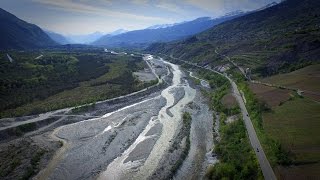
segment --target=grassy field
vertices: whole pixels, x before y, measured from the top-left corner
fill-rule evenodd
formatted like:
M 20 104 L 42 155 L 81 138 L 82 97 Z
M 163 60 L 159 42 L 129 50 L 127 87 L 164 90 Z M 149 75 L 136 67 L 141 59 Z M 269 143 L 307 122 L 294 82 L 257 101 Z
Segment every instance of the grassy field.
M 285 74 L 281 74 L 267 78 L 261 79 L 262 82 L 266 82 L 268 83 L 281 85 L 294 88 L 297 88 L 305 91 L 305 96 L 312 98 L 314 100 L 320 101 L 320 64 L 316 64 L 318 65 L 313 65 Z
M 274 107 L 278 106 L 282 103 L 286 101 L 291 97 L 290 95 L 295 93 L 289 90 L 281 89 L 279 89 L 274 87 L 270 87 L 259 84 L 249 83 L 249 85 L 250 89 L 254 92 L 257 98 L 259 98 L 259 100 L 265 102 L 270 107 Z
M 252 71 L 252 77 L 254 78 L 259 76 L 260 74 L 261 76 L 260 72 L 256 72 L 256 69 L 259 67 L 263 66 L 265 62 L 269 57 L 271 55 L 275 52 L 272 51 L 255 51 L 257 52 L 243 53 L 235 55 L 232 55 L 230 58 L 238 65 L 245 68 L 250 68 Z
M 319 177 L 320 173 L 320 125 L 320 104 L 305 98 L 296 98 L 287 102 L 280 106 L 273 108 L 272 112 L 263 114 L 263 122 L 266 132 L 273 138 L 279 141 L 285 149 L 292 153 L 291 157 L 295 166 L 291 167 L 283 167 L 279 168 L 279 175 L 286 178 L 288 174 L 295 173 L 296 169 L 304 170 L 304 178 L 307 178 L 308 176 Z M 315 170 L 317 166 L 318 171 Z
M 320 125 L 320 105 L 314 102 L 307 99 L 301 98 L 297 98 L 283 104 L 283 105 L 274 108 L 272 112 L 263 114 L 264 122 L 264 126 L 267 132 L 270 133 L 273 138 L 280 140 L 280 141 L 284 147 L 292 151 L 296 155 L 294 160 L 301 162 L 307 161 L 305 162 L 313 161 L 316 159 L 320 162 L 320 131 L 319 133 Z M 317 148 L 318 152 L 315 151 Z
M 309 164 L 296 166 L 286 167 L 278 167 L 275 169 L 275 173 L 278 175 L 278 179 L 299 180 L 308 179 L 312 180 L 314 179 L 318 179 L 319 176 L 320 178 L 320 170 L 319 172 L 320 163 L 316 163 L 314 164 Z
M 262 114 L 262 122 L 264 131 L 268 137 L 270 137 L 280 143 L 286 152 L 289 152 L 289 157 L 291 160 L 290 166 L 275 166 L 274 169 L 279 179 L 315 179 L 320 176 L 320 104 L 316 98 L 308 95 L 309 94 L 304 94 L 305 98 L 297 96 L 296 92 L 288 90 L 275 88 L 257 84 L 249 84 L 250 89 L 261 102 L 265 102 L 271 109 L 271 111 L 264 111 Z M 315 92 L 320 92 L 319 83 L 320 65 L 312 65 L 290 73 L 273 76 L 262 80 L 265 82 L 303 89 Z

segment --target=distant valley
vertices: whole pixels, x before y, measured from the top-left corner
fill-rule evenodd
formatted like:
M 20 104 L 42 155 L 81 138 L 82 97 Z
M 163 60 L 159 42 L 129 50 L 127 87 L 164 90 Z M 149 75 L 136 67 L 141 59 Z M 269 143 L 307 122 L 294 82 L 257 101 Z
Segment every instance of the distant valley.
M 261 7 L 248 8 L 254 4 L 221 1 L 226 9 L 241 9 L 213 17 L 201 17 L 179 22 L 163 21 L 183 12 L 182 7 L 188 9 L 194 6 L 192 17 L 210 10 L 219 4 L 206 4 L 200 0 L 195 6 L 191 1 L 175 8 L 176 2 L 161 3 L 150 1 L 133 1 L 117 7 L 115 1 L 68 1 L 60 1 L 64 6 L 52 1 L 35 5 L 47 7 L 46 11 L 64 13 L 74 18 L 72 14 L 82 14 L 87 19 L 93 18 L 103 25 L 106 16 L 115 20 L 119 16 L 119 22 L 111 21 L 107 30 L 118 29 L 112 32 L 97 28 L 91 33 L 81 33 L 93 28 L 87 24 L 77 33 L 58 33 L 23 20 L 6 10 L 0 8 L 0 168 L 0 179 L 202 179 L 214 180 L 227 179 L 270 179 L 275 180 L 316 179 L 320 177 L 320 22 L 320 1 L 306 0 L 265 1 Z M 141 23 L 151 20 L 155 25 L 138 28 L 130 28 L 129 21 L 121 27 L 115 25 L 126 18 L 142 18 Z M 153 7 L 154 12 L 147 14 L 149 7 Z M 222 5 L 215 13 L 223 10 Z

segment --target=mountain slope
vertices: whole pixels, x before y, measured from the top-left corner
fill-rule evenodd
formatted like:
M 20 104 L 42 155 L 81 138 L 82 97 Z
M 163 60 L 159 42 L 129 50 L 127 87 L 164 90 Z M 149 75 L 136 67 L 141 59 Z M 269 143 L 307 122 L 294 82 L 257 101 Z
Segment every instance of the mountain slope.
M 0 8 L 0 35 L 1 33 L 0 40 L 0 49 L 23 49 L 38 48 L 56 45 L 56 44 L 42 29 L 37 26 L 33 24 L 28 23 L 20 19 L 6 11 Z
M 67 40 L 72 43 L 79 44 L 87 44 L 91 43 L 95 41 L 104 35 L 103 34 L 103 33 L 97 31 L 97 32 L 92 33 L 88 34 L 78 35 L 69 35 L 67 36 Z
M 123 29 L 120 29 L 116 30 L 110 33 L 107 33 L 112 36 L 113 36 L 121 34 L 128 32 L 127 30 Z
M 284 70 L 285 71 L 298 64 L 307 64 L 315 61 L 319 61 L 320 49 L 320 1 L 308 0 L 288 0 L 279 4 L 257 12 L 251 13 L 216 26 L 206 31 L 184 41 L 169 43 L 159 43 L 151 45 L 147 50 L 155 53 L 159 52 L 173 55 L 184 59 L 214 66 L 222 58 L 215 53 L 216 48 L 222 54 L 228 54 L 234 61 L 243 66 L 252 68 L 252 72 L 265 76 Z
M 189 22 L 181 23 L 171 26 L 164 28 L 149 28 L 141 30 L 132 31 L 115 36 L 109 37 L 111 36 L 104 36 L 92 44 L 96 45 L 102 45 L 114 47 L 125 46 L 133 46 L 141 44 L 148 44 L 156 42 L 166 42 L 174 40 L 182 39 L 188 36 L 201 32 L 210 28 L 215 25 L 242 15 L 244 13 L 240 13 L 232 16 L 227 16 L 216 19 L 212 19 L 207 17 L 199 18 Z
M 64 45 L 64 44 L 68 44 L 70 43 L 63 35 L 50 31 L 45 31 L 48 36 L 53 40 L 58 43 Z

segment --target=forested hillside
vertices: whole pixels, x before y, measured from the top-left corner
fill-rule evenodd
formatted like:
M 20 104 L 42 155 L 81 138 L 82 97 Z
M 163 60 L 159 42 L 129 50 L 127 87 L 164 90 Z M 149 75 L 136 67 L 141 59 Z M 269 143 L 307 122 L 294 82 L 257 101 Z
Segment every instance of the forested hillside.
M 70 44 L 70 43 L 67 39 L 67 38 L 60 34 L 50 31 L 45 31 L 46 34 L 53 40 L 58 43 L 63 45 L 66 44 Z
M 24 21 L 20 19 L 6 11 L 0 8 L 0 49 L 29 49 L 40 48 L 57 45 L 57 43 L 50 38 L 42 29 L 35 25 Z
M 113 97 L 118 95 L 127 93 L 142 88 L 132 75 L 132 72 L 144 67 L 143 62 L 141 57 L 125 56 L 119 56 L 105 53 L 100 49 L 93 49 L 91 50 L 85 50 L 68 52 L 48 50 L 50 51 L 16 52 L 18 51 L 7 52 L 13 61 L 9 61 L 7 54 L 1 52 L 0 61 L 0 107 L 1 115 L 11 115 L 32 114 L 54 109 L 95 101 L 100 99 Z M 34 104 L 29 107 L 25 105 L 35 102 L 40 102 L 53 95 L 67 90 L 71 90 L 81 86 L 83 93 L 77 97 L 73 97 L 67 94 L 56 98 L 57 102 L 54 104 L 44 104 L 46 105 Z M 103 89 L 109 89 L 101 94 L 98 88 Z M 21 106 L 25 107 L 17 109 L 16 108 Z
M 169 43 L 157 43 L 150 46 L 146 51 L 168 54 L 191 61 L 198 62 L 201 64 L 209 64 L 213 65 L 222 58 L 215 53 L 215 49 L 221 54 L 229 55 L 233 60 L 243 66 L 252 68 L 252 72 L 264 76 L 276 73 L 280 71 L 287 71 L 301 65 L 319 61 L 320 49 L 320 1 L 310 0 L 287 0 L 279 4 L 261 11 L 255 12 L 218 25 L 209 30 L 192 37 L 184 41 Z

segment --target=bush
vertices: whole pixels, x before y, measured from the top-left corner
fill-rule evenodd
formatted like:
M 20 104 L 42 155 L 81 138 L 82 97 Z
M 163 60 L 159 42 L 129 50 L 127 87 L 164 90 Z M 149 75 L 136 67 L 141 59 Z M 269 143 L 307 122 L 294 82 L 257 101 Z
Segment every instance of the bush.
M 224 163 L 218 163 L 213 169 L 213 170 L 212 174 L 211 179 L 217 180 L 226 179 L 234 179 L 235 175 L 237 172 L 235 168 L 232 164 Z
M 220 113 L 220 128 L 219 130 L 221 138 L 219 142 L 216 142 L 215 151 L 217 154 L 220 161 L 219 163 L 209 168 L 206 174 L 207 178 L 212 179 L 257 179 L 261 176 L 261 172 L 255 155 L 249 141 L 243 121 L 238 120 L 229 124 L 225 123 L 227 116 L 238 114 L 241 112 L 239 105 L 228 109 L 221 102 L 223 96 L 227 94 L 230 90 L 230 84 L 229 80 L 222 76 L 217 74 L 211 73 L 212 74 L 201 73 L 205 78 L 209 78 L 210 86 L 215 87 L 215 88 L 210 94 L 210 102 L 211 106 L 215 111 Z M 238 81 L 242 80 L 239 76 Z
M 259 173 L 260 169 L 258 164 L 254 153 L 249 141 L 243 121 L 236 121 L 230 124 L 221 124 L 221 139 L 219 143 L 215 147 L 215 151 L 218 155 L 220 162 L 213 167 L 210 168 L 207 174 L 210 179 L 256 179 L 259 177 Z
M 187 133 L 186 138 L 186 146 L 183 150 L 181 156 L 180 154 L 180 158 L 176 161 L 171 170 L 170 179 L 172 179 L 174 175 L 181 166 L 186 158 L 189 152 L 190 148 L 190 130 L 191 126 L 192 118 L 189 112 L 184 112 L 182 116 L 183 122 L 183 130 L 180 132 L 184 131 L 184 133 Z M 171 149 L 168 151 L 171 153 L 175 150 Z M 177 149 L 177 147 L 173 148 L 176 149 Z
M 42 157 L 45 153 L 47 151 L 41 150 L 39 151 L 31 158 L 30 163 L 31 166 L 28 167 L 25 172 L 22 178 L 21 179 L 25 180 L 29 179 L 33 176 L 36 175 L 39 170 L 39 163 Z
M 187 126 L 191 124 L 192 118 L 190 114 L 191 113 L 185 112 L 183 114 L 183 123 Z

